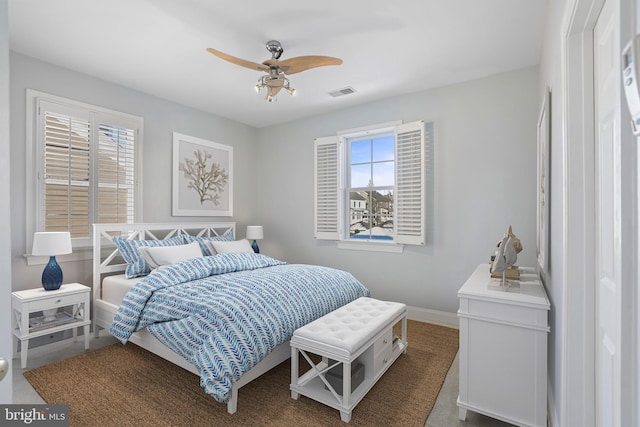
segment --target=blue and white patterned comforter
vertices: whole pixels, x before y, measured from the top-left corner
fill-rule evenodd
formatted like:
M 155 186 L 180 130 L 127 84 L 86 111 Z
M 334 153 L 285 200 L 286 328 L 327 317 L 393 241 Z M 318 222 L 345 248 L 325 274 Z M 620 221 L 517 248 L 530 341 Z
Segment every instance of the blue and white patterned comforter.
M 369 291 L 349 273 L 325 267 L 284 263 L 260 254 L 244 253 L 229 253 L 189 260 L 154 272 L 144 278 L 127 293 L 111 325 L 110 332 L 125 344 L 132 333 L 145 327 L 159 340 L 195 365 L 201 372 L 201 387 L 220 403 L 230 400 L 232 384 L 273 350 L 276 346 L 289 340 L 296 329 L 362 296 L 369 296 Z

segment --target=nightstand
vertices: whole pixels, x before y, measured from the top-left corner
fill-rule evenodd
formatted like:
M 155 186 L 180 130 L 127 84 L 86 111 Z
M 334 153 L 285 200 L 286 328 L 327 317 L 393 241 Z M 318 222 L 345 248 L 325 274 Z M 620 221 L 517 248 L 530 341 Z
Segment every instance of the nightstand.
M 41 288 L 12 292 L 12 327 L 14 336 L 13 355 L 17 357 L 18 340 L 21 340 L 21 365 L 22 369 L 26 368 L 29 340 L 41 336 L 66 330 L 73 329 L 74 340 L 77 340 L 77 328 L 84 327 L 85 349 L 89 349 L 90 309 L 90 288 L 84 285 L 76 283 L 62 285 L 59 290 L 47 291 Z M 31 316 L 31 313 L 43 312 L 36 316 Z

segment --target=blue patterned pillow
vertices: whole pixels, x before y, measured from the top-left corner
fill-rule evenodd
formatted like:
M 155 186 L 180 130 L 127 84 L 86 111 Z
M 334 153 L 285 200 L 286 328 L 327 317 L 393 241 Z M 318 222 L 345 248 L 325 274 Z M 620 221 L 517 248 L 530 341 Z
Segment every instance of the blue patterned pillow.
M 126 278 L 133 278 L 147 275 L 151 271 L 150 267 L 137 248 L 142 246 L 149 247 L 172 246 L 182 245 L 186 243 L 184 234 L 163 240 L 131 240 L 121 237 L 114 237 L 113 241 L 127 264 L 125 272 Z
M 189 243 L 196 241 L 198 242 L 202 251 L 204 256 L 210 256 L 216 254 L 211 252 L 209 246 L 204 243 L 207 241 L 234 241 L 234 234 L 232 229 L 230 229 L 221 235 L 209 237 L 202 236 L 198 236 L 184 235 L 186 242 Z

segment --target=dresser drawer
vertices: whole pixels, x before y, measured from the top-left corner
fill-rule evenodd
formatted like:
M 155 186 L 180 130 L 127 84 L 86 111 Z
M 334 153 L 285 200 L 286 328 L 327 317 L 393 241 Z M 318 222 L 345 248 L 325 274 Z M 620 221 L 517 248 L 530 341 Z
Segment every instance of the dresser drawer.
M 460 298 L 460 308 L 458 313 L 459 317 L 470 317 L 475 319 L 499 322 L 509 324 L 527 326 L 533 328 L 537 328 L 544 329 L 548 328 L 548 307 L 534 307 L 515 304 L 503 301 L 489 301 L 480 299 L 466 298 Z
M 66 295 L 62 295 L 55 297 L 38 300 L 36 300 L 29 302 L 29 309 L 31 312 L 50 308 L 67 306 L 82 303 L 87 300 L 87 293 L 76 293 L 78 294 Z

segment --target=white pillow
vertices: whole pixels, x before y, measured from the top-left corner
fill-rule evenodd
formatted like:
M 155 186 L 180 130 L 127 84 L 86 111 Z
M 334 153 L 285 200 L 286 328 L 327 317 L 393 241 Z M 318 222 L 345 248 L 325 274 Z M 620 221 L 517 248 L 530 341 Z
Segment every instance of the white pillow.
M 203 256 L 202 251 L 197 241 L 189 244 L 175 246 L 157 247 L 139 247 L 138 250 L 144 259 L 152 269 L 164 266 L 175 264 L 182 261 Z
M 211 249 L 213 249 L 211 253 L 215 253 L 222 254 L 220 253 L 244 252 L 254 253 L 251 245 L 247 239 L 242 239 L 235 241 L 205 241 L 205 244 Z

